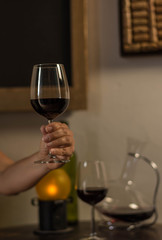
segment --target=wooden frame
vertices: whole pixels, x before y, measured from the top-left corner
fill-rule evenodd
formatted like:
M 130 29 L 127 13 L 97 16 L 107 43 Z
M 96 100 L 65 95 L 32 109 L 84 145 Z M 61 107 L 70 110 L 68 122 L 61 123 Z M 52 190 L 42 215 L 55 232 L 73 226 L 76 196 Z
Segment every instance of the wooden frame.
M 162 54 L 162 0 L 143 0 L 139 1 L 133 0 L 119 0 L 120 12 L 120 22 L 121 44 L 121 52 L 122 56 L 138 55 L 155 54 Z
M 71 41 L 71 47 L 72 69 L 72 80 L 74 86 L 70 87 L 71 99 L 70 103 L 69 110 L 75 110 L 86 109 L 87 103 L 87 93 L 86 89 L 87 83 L 87 0 L 71 0 Z M 29 87 L 2 87 L 0 90 L 0 112 L 12 112 L 31 111 L 32 109 L 30 102 L 30 91 Z

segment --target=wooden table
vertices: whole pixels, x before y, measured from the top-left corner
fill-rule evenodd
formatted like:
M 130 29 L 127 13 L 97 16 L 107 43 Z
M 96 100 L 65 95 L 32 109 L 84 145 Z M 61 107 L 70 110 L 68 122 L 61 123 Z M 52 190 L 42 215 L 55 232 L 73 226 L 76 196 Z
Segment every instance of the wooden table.
M 90 232 L 90 223 L 88 222 L 79 222 L 73 229 L 69 228 L 67 232 L 65 233 L 46 235 L 48 234 L 43 234 L 39 235 L 34 233 L 35 230 L 37 230 L 37 226 L 33 225 L 31 225 L 16 227 L 0 229 L 0 240 L 78 240 Z M 106 239 L 111 240 L 162 240 L 162 225 L 157 224 L 149 228 L 144 228 L 142 229 L 129 232 L 123 230 L 117 231 L 116 230 L 110 231 L 102 231 L 99 236 L 105 236 Z

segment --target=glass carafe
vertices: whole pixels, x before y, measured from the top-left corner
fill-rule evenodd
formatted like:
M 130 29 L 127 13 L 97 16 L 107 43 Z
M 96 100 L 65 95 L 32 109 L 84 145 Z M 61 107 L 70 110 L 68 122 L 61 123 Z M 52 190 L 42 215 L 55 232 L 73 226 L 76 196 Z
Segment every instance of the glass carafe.
M 140 227 L 149 226 L 155 223 L 157 219 L 156 199 L 160 181 L 160 177 L 158 169 L 155 163 L 139 153 L 140 152 L 141 144 L 137 143 L 134 148 L 130 147 L 131 152 L 128 152 L 126 161 L 120 178 L 117 180 L 109 184 L 109 190 L 107 195 L 105 199 L 100 203 L 96 207 L 100 214 L 102 219 L 100 225 L 101 228 L 112 230 L 115 229 L 125 229 L 130 230 L 135 229 Z M 139 161 L 144 161 L 144 162 L 152 172 L 150 172 L 154 174 L 140 172 L 145 176 L 142 176 L 141 180 L 148 177 L 150 182 L 150 178 L 153 177 L 154 179 L 154 184 L 153 188 L 149 189 L 149 196 L 144 194 L 141 190 L 139 186 L 136 186 L 136 177 L 137 165 Z M 145 181 L 147 185 L 146 188 L 148 187 L 148 183 L 146 179 Z M 142 170 L 141 168 L 137 170 Z

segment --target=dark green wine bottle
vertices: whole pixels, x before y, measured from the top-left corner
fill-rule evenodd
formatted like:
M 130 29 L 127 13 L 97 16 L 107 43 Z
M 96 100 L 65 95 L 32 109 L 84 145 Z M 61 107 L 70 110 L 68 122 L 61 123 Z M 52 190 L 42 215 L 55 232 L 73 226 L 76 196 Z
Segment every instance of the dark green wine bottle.
M 71 191 L 69 195 L 69 200 L 67 202 L 67 218 L 68 224 L 72 225 L 77 223 L 78 219 L 78 208 L 77 197 L 77 193 L 75 187 L 76 169 L 76 163 L 77 165 L 76 157 L 76 153 L 74 152 L 71 158 L 69 163 L 65 164 L 63 167 L 65 171 L 66 171 L 69 176 L 71 180 Z
M 69 197 L 67 203 L 67 220 L 69 225 L 72 225 L 77 223 L 78 221 L 78 205 L 77 198 L 78 200 L 77 193 L 75 187 L 76 174 L 77 162 L 77 156 L 75 152 L 74 152 L 70 159 L 70 162 L 65 164 L 63 167 L 64 171 L 65 170 L 69 176 L 71 180 L 71 191 L 69 195 Z M 66 121 L 65 123 L 68 125 L 68 124 Z

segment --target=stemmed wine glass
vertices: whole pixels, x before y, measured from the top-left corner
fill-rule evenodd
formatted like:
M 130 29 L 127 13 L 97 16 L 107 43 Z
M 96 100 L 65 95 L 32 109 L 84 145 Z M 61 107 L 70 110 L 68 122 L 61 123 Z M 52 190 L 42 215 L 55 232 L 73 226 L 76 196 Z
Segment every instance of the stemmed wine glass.
M 33 66 L 31 81 L 30 92 L 31 104 L 35 111 L 39 114 L 47 118 L 49 123 L 53 122 L 52 121 L 66 110 L 69 104 L 70 98 L 69 88 L 67 79 L 65 69 L 63 64 L 51 63 L 45 63 L 43 64 L 38 64 Z M 57 156 L 51 155 L 49 152 L 49 156 L 45 159 L 38 160 L 33 163 L 38 163 L 42 164 L 44 163 L 65 162 L 63 163 L 70 161 L 68 160 L 60 160 L 55 157 Z
M 108 190 L 107 185 L 107 179 L 105 169 L 104 162 L 100 161 L 83 161 L 79 162 L 77 174 L 76 185 L 78 197 L 85 202 L 91 205 L 92 205 L 92 214 L 91 225 L 92 229 L 91 230 L 91 234 L 87 237 L 81 239 L 84 240 L 98 240 L 105 239 L 96 235 L 98 234 L 95 231 L 95 219 L 94 214 L 95 208 L 95 204 L 103 200 L 106 195 Z

